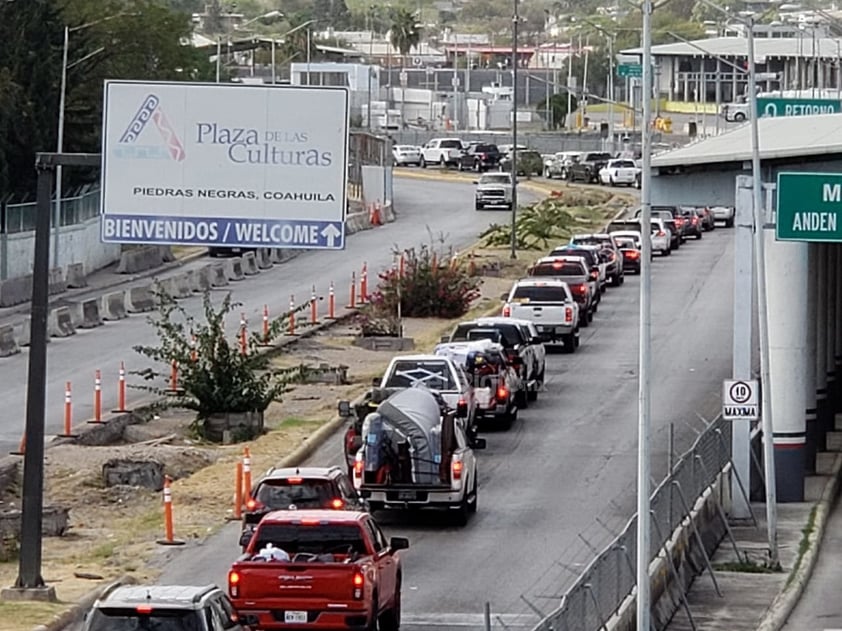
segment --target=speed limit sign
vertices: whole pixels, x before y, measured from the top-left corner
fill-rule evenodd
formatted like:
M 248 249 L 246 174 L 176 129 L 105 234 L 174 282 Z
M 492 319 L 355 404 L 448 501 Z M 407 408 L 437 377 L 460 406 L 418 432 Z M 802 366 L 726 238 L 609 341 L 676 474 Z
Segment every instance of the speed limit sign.
M 757 420 L 759 416 L 759 385 L 757 380 L 725 380 L 723 386 L 723 400 L 722 415 L 725 420 Z

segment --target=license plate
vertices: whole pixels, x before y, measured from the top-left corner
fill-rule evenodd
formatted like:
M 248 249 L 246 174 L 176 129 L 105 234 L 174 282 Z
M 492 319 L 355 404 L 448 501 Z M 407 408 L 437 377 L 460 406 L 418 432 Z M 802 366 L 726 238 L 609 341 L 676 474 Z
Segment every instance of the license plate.
M 407 500 L 409 501 L 416 500 L 417 496 L 414 491 L 398 491 L 398 500 Z
M 284 618 L 285 623 L 307 623 L 307 611 L 285 611 Z

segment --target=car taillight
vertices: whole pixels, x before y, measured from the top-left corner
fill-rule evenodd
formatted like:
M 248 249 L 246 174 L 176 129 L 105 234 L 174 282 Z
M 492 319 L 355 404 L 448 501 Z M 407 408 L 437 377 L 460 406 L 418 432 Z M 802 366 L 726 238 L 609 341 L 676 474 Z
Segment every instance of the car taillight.
M 570 287 L 571 291 L 575 294 L 581 295 L 585 295 L 587 292 L 587 284 L 571 284 Z
M 452 474 L 454 480 L 461 480 L 463 470 L 464 466 L 463 462 L 460 460 L 454 459 L 451 464 Z
M 497 388 L 496 397 L 500 401 L 504 401 L 508 399 L 509 393 L 506 387 L 501 386 Z
M 330 508 L 334 509 L 339 510 L 343 509 L 345 504 L 343 500 L 339 498 L 334 498 L 330 503 Z
M 247 500 L 246 505 L 246 509 L 249 511 L 256 511 L 260 510 L 265 507 L 262 503 L 252 498 L 252 499 Z
M 479 155 L 480 159 L 485 160 L 487 156 L 486 155 L 485 153 L 481 153 L 477 155 Z
M 565 322 L 570 323 L 573 321 L 573 309 L 570 307 L 566 307 L 565 310 Z
M 363 471 L 364 467 L 364 460 L 360 458 L 355 460 L 353 469 L 355 478 L 362 478 Z
M 152 606 L 148 605 L 139 605 L 136 607 L 136 611 L 138 614 L 145 615 L 151 614 L 153 610 Z
M 511 317 L 511 306 L 507 305 L 503 307 L 502 312 L 502 317 Z
M 659 230 L 656 234 L 657 237 L 662 237 L 666 236 L 665 232 L 661 230 Z
M 353 576 L 352 582 L 353 590 L 353 597 L 355 600 L 359 600 L 363 598 L 363 594 L 365 582 L 365 579 L 363 574 L 359 572 L 355 572 Z
M 233 598 L 237 598 L 239 595 L 239 588 L 240 576 L 238 572 L 231 570 L 228 575 L 229 595 Z
M 590 273 L 590 278 L 593 280 L 598 280 L 599 276 L 599 271 L 597 270 L 592 270 Z
M 637 250 L 629 250 L 624 252 L 624 255 L 628 257 L 628 258 L 635 259 L 639 258 L 640 254 Z

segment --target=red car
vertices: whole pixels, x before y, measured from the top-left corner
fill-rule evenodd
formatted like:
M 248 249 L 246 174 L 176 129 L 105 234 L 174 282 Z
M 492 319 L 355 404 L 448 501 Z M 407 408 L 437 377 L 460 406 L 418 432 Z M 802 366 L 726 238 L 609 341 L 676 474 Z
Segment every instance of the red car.
M 398 551 L 409 547 L 408 539 L 397 537 L 388 540 L 370 514 L 352 511 L 316 510 L 274 511 L 263 518 L 243 555 L 232 566 L 228 574 L 228 594 L 242 623 L 260 630 L 348 629 L 398 631 L 400 624 L 402 569 Z

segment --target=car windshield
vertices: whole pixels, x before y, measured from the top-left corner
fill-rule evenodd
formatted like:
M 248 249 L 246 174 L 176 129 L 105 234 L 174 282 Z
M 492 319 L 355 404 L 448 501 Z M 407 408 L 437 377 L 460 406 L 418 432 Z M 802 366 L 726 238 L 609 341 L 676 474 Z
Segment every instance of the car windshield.
M 395 362 L 387 381 L 384 385 L 388 388 L 407 388 L 422 385 L 433 390 L 457 390 L 448 362 L 442 361 L 430 361 L 400 360 Z
M 479 182 L 480 185 L 491 184 L 511 184 L 511 179 L 509 174 L 486 174 L 480 177 Z
M 474 148 L 474 152 L 479 153 L 498 153 L 498 146 L 491 144 L 479 144 Z
M 396 149 L 400 152 L 413 152 L 417 151 L 417 148 L 413 146 L 409 146 L 401 145 L 396 147 Z
M 583 248 L 556 248 L 549 254 L 552 256 L 573 256 L 583 258 L 591 265 L 596 262 L 595 254 L 590 250 Z
M 619 168 L 634 168 L 635 166 L 632 161 L 624 160 L 616 160 L 611 163 L 612 167 Z
M 520 331 L 514 324 L 498 324 L 481 326 L 476 323 L 468 323 L 457 326 L 451 338 L 451 341 L 463 341 L 489 339 L 506 347 L 512 347 L 521 343 L 522 339 Z
M 259 527 L 252 550 L 260 550 L 270 543 L 274 546 L 283 550 L 292 557 L 295 553 L 327 554 L 334 553 L 350 554 L 352 553 L 365 554 L 366 550 L 359 524 L 303 524 L 269 524 Z
M 255 499 L 266 507 L 273 510 L 288 509 L 293 506 L 297 509 L 327 507 L 333 498 L 332 486 L 328 480 L 322 479 L 303 479 L 299 477 L 290 477 L 292 478 L 268 479 L 260 482 L 255 494 Z
M 518 286 L 515 290 L 511 298 L 514 301 L 555 303 L 560 302 L 566 302 L 569 298 L 565 286 Z
M 606 161 L 611 159 L 611 155 L 608 153 L 589 153 L 586 157 L 586 161 Z
M 630 237 L 615 237 L 615 240 L 619 248 L 637 248 L 637 242 L 634 238 Z
M 553 262 L 540 263 L 534 266 L 530 271 L 530 276 L 560 276 L 583 275 L 587 274 L 583 263 L 572 261 L 557 261 Z
M 442 148 L 455 148 L 460 149 L 462 148 L 461 141 L 457 140 L 442 140 L 439 146 Z
M 88 631 L 204 631 L 200 613 L 195 610 L 157 608 L 153 607 L 150 613 L 139 613 L 136 608 L 99 608 L 92 611 L 89 620 Z
M 605 246 L 606 244 L 610 244 L 610 237 L 587 236 L 589 237 L 574 237 L 571 242 L 577 245 L 592 245 Z

